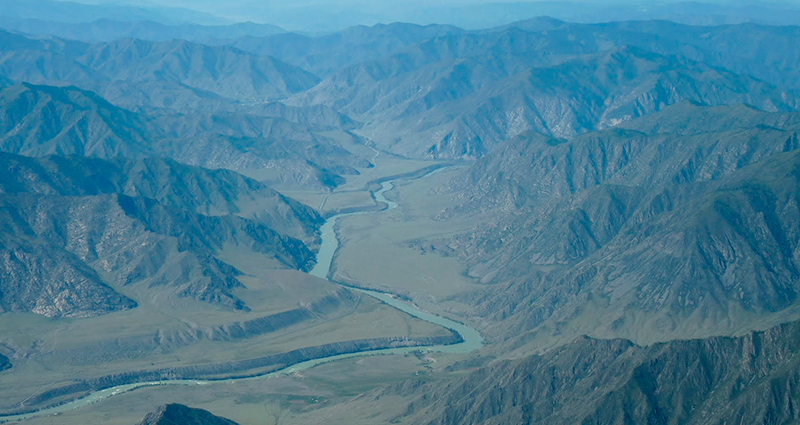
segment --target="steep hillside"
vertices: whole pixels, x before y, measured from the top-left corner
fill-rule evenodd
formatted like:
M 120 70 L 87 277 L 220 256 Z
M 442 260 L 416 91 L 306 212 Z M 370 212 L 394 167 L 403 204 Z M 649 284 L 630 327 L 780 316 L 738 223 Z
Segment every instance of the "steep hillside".
M 0 202 L 5 218 L 2 239 L 6 254 L 1 293 L 3 306 L 6 311 L 31 311 L 51 317 L 93 315 L 112 310 L 134 307 L 135 303 L 115 293 L 106 282 L 121 286 L 132 284 L 175 287 L 178 294 L 238 309 L 247 307 L 229 291 L 242 285 L 236 278 L 242 273 L 214 256 L 229 246 L 239 246 L 274 258 L 274 266 L 305 270 L 314 264 L 314 255 L 300 239 L 313 244 L 322 219 L 313 210 L 285 197 L 255 181 L 228 171 L 211 171 L 157 159 L 108 161 L 93 159 L 49 157 L 36 159 L 0 153 L 2 168 L 9 170 L 0 183 Z M 246 215 L 239 214 L 243 206 L 249 208 Z
M 120 294 L 107 285 L 94 269 L 89 267 L 74 255 L 64 250 L 36 240 L 32 235 L 24 233 L 27 226 L 19 215 L 19 211 L 3 205 L 2 213 L 4 225 L 0 237 L 0 258 L 2 262 L 0 286 L 2 293 L 0 300 L 0 306 L 4 312 L 28 312 L 49 317 L 87 317 L 105 314 L 110 312 L 135 308 L 138 304 L 133 300 Z
M 404 412 L 393 420 L 402 423 L 435 424 L 479 424 L 536 423 L 569 424 L 648 423 L 652 424 L 771 423 L 792 423 L 800 419 L 794 406 L 797 400 L 798 360 L 797 349 L 800 342 L 800 327 L 797 322 L 754 333 L 735 338 L 717 337 L 705 339 L 677 341 L 642 348 L 624 340 L 598 340 L 582 337 L 569 344 L 543 354 L 512 361 L 502 361 L 455 379 L 430 383 L 411 382 L 366 394 L 351 402 L 351 408 L 363 408 L 386 396 L 402 395 L 409 402 Z
M 711 108 L 682 103 L 657 114 L 664 119 L 648 117 L 629 125 L 644 129 L 652 122 L 668 123 L 684 114 L 706 119 L 738 112 L 763 116 L 763 123 L 785 124 L 784 129 L 760 125 L 749 128 L 726 128 L 726 120 L 717 121 L 721 128 L 693 134 L 649 133 L 619 129 L 590 133 L 567 142 L 541 137 L 520 137 L 476 163 L 460 185 L 467 193 L 462 209 L 441 215 L 492 212 L 496 218 L 476 231 L 449 243 L 470 265 L 469 273 L 487 283 L 501 284 L 471 298 L 495 321 L 496 334 L 514 335 L 544 326 L 572 322 L 583 332 L 618 334 L 651 342 L 661 337 L 745 326 L 751 314 L 762 315 L 792 307 L 798 292 L 798 217 L 798 123 L 796 114 L 770 114 L 741 107 Z M 658 333 L 640 333 L 642 327 L 658 329 Z M 647 312 L 646 324 L 640 323 L 639 312 Z M 687 133 L 692 124 L 675 125 Z M 591 314 L 603 319 L 591 323 Z
M 140 160 L 116 159 L 110 161 L 86 158 L 53 156 L 40 158 L 34 158 L 0 153 L 0 163 L 8 172 L 0 181 L 0 194 L 37 193 L 42 195 L 87 196 L 117 193 L 129 196 L 151 198 L 167 206 L 208 215 L 242 215 L 242 207 L 251 208 L 254 202 L 264 209 L 259 214 L 259 220 L 273 228 L 297 238 L 309 240 L 315 237 L 316 228 L 323 221 L 315 211 L 277 192 L 261 183 L 227 170 L 210 170 L 183 165 L 170 160 L 150 158 Z
M 2 150 L 28 155 L 45 155 L 49 154 L 97 156 L 102 157 L 125 156 L 139 156 L 153 152 L 148 143 L 144 120 L 140 116 L 113 106 L 95 94 L 72 87 L 62 88 L 21 84 L 0 91 L 0 144 Z
M 158 118 L 150 122 L 153 134 L 158 134 L 162 139 L 160 149 L 164 154 L 185 163 L 212 168 L 227 168 L 237 170 L 253 170 L 269 168 L 280 168 L 283 172 L 280 178 L 290 181 L 308 180 L 308 184 L 313 184 L 315 179 L 323 186 L 336 186 L 325 182 L 325 174 L 338 175 L 359 174 L 355 167 L 370 167 L 370 162 L 342 148 L 329 134 L 340 131 L 337 127 L 307 123 L 297 123 L 281 118 L 265 117 L 256 115 L 227 113 L 211 115 L 174 115 Z M 284 109 L 288 116 L 293 114 L 293 108 Z M 297 112 L 303 115 L 314 114 L 314 110 L 307 112 Z M 192 145 L 191 149 L 186 148 L 187 144 Z M 303 121 L 304 117 L 297 119 Z

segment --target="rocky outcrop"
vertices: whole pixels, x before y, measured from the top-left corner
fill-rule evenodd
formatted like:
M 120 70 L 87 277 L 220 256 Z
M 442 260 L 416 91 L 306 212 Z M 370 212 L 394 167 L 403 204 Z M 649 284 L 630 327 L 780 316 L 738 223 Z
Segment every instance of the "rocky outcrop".
M 133 300 L 116 292 L 104 282 L 97 272 L 71 253 L 43 243 L 11 237 L 6 233 L 0 233 L 0 303 L 4 311 L 29 312 L 48 317 L 89 317 L 105 314 L 110 312 L 135 308 L 138 304 Z

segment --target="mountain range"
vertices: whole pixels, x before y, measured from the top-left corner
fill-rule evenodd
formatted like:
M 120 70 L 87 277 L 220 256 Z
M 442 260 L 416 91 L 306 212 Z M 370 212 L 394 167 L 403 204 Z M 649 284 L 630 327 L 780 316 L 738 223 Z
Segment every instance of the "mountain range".
M 527 131 L 537 131 L 566 139 L 593 130 L 612 126 L 684 100 L 690 100 L 711 105 L 749 103 L 765 110 L 794 110 L 798 105 L 796 94 L 753 79 L 676 57 L 665 57 L 634 48 L 623 48 L 567 61 L 553 67 L 528 67 L 513 60 L 481 57 L 444 62 L 436 62 L 433 68 L 408 72 L 388 70 L 399 65 L 386 63 L 363 65 L 344 71 L 300 96 L 302 103 L 332 104 L 367 124 L 360 131 L 386 149 L 413 157 L 478 158 L 505 139 Z M 426 75 L 433 77 L 433 81 L 419 80 Z
M 259 106 L 275 100 L 297 107 L 305 127 L 321 107 L 352 122 L 353 131 L 386 151 L 416 158 L 477 159 L 501 142 L 529 130 L 566 138 L 604 128 L 686 99 L 711 105 L 746 103 L 767 110 L 792 110 L 798 106 L 794 72 L 799 60 L 789 47 L 797 35 L 794 27 L 775 27 L 747 24 L 713 27 L 697 27 L 658 21 L 593 24 L 575 24 L 542 17 L 487 31 L 466 31 L 453 27 L 398 24 L 353 28 L 333 34 L 312 37 L 291 33 L 231 39 L 227 45 L 207 46 L 180 40 L 157 42 L 126 39 L 94 44 L 56 39 L 29 39 L 13 33 L 1 34 L 8 48 L 0 66 L 0 75 L 8 80 L 55 85 L 73 85 L 95 92 L 117 106 L 140 112 L 156 111 L 192 115 L 198 112 L 259 115 L 284 118 L 278 110 Z
M 335 125 L 348 126 L 348 121 L 319 107 L 306 111 L 295 108 L 267 106 L 262 107 L 302 123 L 269 116 L 223 113 L 188 116 L 181 114 L 151 116 L 116 107 L 94 93 L 72 87 L 53 87 L 25 83 L 0 89 L 0 149 L 7 152 L 33 156 L 53 154 L 62 155 L 80 155 L 104 158 L 122 156 L 137 158 L 159 155 L 177 159 L 185 163 L 213 168 L 240 170 L 281 167 L 283 172 L 274 177 L 275 181 L 286 183 L 300 182 L 309 186 L 330 187 L 341 181 L 339 174 L 358 174 L 356 167 L 369 167 L 370 163 L 340 147 L 329 135 L 337 131 Z M 313 114 L 312 122 L 301 122 Z
M 168 25 L 160 22 L 149 20 L 130 21 L 104 18 L 88 22 L 66 22 L 29 18 L 20 18 L 0 16 L 0 26 L 8 30 L 32 36 L 53 36 L 90 43 L 109 42 L 129 38 L 160 42 L 178 39 L 207 44 L 222 44 L 230 40 L 245 37 L 263 37 L 285 32 L 285 30 L 273 25 L 248 22 L 225 25 L 202 25 L 186 23 Z

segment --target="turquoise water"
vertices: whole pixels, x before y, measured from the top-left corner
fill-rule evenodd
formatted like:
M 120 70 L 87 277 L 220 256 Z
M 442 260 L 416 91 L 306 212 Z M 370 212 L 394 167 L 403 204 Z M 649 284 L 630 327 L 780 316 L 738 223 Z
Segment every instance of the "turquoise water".
M 368 295 L 419 319 L 427 321 L 452 330 L 461 335 L 463 342 L 458 344 L 425 347 L 427 350 L 454 353 L 468 353 L 482 346 L 482 338 L 476 330 L 465 325 L 437 315 L 420 310 L 417 306 L 389 294 L 357 288 L 347 287 L 350 289 Z M 394 188 L 393 182 L 382 182 L 381 189 L 374 193 L 375 200 L 388 206 L 384 211 L 371 211 L 340 214 L 329 218 L 321 228 L 322 242 L 318 257 L 318 264 L 308 273 L 326 280 L 332 265 L 332 261 L 339 244 L 335 231 L 335 223 L 339 218 L 356 215 L 381 213 L 398 207 L 397 203 L 387 199 L 384 194 Z

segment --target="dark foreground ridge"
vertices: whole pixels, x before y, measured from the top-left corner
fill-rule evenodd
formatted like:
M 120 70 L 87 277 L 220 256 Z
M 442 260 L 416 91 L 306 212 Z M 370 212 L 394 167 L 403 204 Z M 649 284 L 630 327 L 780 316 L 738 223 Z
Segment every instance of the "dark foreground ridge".
M 193 408 L 183 405 L 173 403 L 161 406 L 155 411 L 148 414 L 139 425 L 237 425 L 237 423 L 228 419 L 216 416 L 205 410 Z

